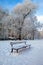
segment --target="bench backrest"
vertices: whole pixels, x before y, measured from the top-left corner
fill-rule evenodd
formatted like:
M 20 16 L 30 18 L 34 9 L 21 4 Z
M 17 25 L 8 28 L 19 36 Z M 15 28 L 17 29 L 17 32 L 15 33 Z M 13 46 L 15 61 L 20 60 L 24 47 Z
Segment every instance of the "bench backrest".
M 10 42 L 10 45 L 13 46 L 15 44 L 19 44 L 23 43 L 26 44 L 26 41 L 13 41 L 15 42 Z

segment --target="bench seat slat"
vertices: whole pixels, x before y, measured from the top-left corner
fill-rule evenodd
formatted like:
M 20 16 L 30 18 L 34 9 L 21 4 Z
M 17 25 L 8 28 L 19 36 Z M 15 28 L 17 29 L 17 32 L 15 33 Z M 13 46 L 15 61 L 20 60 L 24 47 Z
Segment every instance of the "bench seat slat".
M 13 49 L 15 50 L 25 48 L 29 46 L 30 48 L 30 45 L 24 45 L 26 46 L 16 47 L 18 48 L 14 47 Z

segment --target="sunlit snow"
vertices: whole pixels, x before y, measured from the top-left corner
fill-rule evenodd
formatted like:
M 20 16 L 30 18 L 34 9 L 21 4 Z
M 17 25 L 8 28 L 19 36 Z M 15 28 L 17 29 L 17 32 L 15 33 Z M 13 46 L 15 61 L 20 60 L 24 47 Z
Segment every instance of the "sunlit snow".
M 10 42 L 12 41 L 0 41 L 0 65 L 43 65 L 43 40 L 36 40 L 32 41 L 31 39 L 31 41 L 29 40 L 25 41 L 29 44 L 31 44 L 31 47 L 29 48 L 20 50 L 19 53 L 15 53 L 17 52 L 15 51 L 12 53 L 10 52 L 11 50 Z

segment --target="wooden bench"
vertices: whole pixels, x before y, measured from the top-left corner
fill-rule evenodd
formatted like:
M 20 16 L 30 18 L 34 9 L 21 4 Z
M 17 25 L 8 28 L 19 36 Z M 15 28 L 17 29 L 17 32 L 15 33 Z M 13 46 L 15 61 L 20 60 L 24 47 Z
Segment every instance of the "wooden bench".
M 19 49 L 26 48 L 26 47 L 29 47 L 30 48 L 31 44 L 26 44 L 26 41 L 15 41 L 15 42 L 10 42 L 10 45 L 11 45 L 11 54 L 13 52 L 13 50 L 16 50 L 18 54 L 18 51 Z M 18 44 L 21 44 L 22 43 L 22 45 L 19 46 Z M 15 47 L 16 45 L 18 45 L 17 47 Z M 16 44 L 16 45 L 13 44 Z M 13 45 L 14 45 L 14 46 Z

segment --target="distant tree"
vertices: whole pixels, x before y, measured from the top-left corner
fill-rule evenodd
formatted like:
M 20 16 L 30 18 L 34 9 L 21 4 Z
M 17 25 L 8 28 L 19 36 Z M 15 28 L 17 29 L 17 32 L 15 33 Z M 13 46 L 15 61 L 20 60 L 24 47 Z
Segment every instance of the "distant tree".
M 5 26 L 4 27 L 5 23 L 4 22 L 6 17 L 9 15 L 8 11 L 0 7 L 0 39 L 4 38 L 4 28 Z
M 0 22 L 2 18 L 8 16 L 8 10 L 6 10 L 0 7 Z

